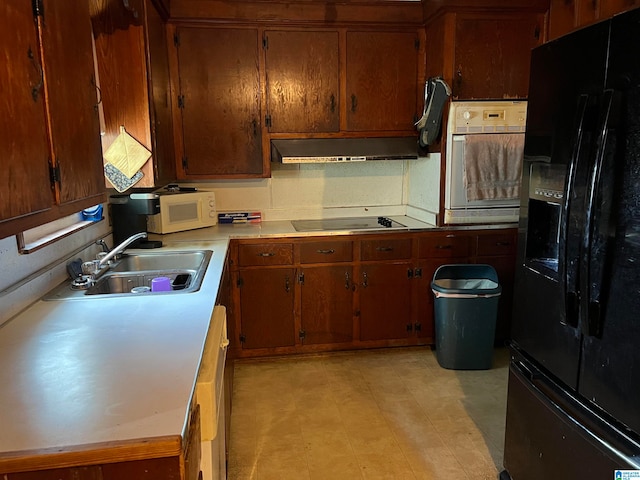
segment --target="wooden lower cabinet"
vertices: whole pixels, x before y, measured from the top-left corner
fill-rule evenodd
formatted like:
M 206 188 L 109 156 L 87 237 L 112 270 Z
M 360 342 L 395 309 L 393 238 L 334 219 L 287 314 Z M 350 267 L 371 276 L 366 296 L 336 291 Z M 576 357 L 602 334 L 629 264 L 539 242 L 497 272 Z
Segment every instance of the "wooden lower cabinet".
M 486 230 L 436 230 L 412 233 L 400 232 L 329 237 L 238 240 L 233 242 L 230 251 L 237 252 L 231 262 L 235 283 L 234 301 L 236 338 L 231 338 L 233 354 L 242 357 L 334 350 L 409 345 L 435 344 L 434 300 L 431 288 L 431 282 L 438 267 L 445 264 L 487 263 L 496 269 L 503 291 L 499 306 L 495 344 L 503 344 L 509 336 L 515 265 L 516 228 Z
M 411 262 L 401 262 L 399 263 L 389 263 L 369 264 L 361 266 L 359 282 L 359 298 L 360 304 L 359 313 L 360 341 L 404 339 L 408 337 L 413 329 L 411 301 L 413 284 L 412 280 L 413 272 Z
M 147 448 L 146 453 L 128 451 L 126 447 L 113 442 L 113 455 L 108 450 L 106 455 L 104 449 L 97 454 L 110 460 L 123 459 L 109 463 L 99 463 L 94 465 L 74 466 L 59 468 L 32 470 L 33 468 L 42 468 L 43 459 L 32 460 L 27 457 L 23 460 L 24 468 L 17 467 L 21 470 L 31 470 L 5 473 L 0 466 L 0 477 L 4 480 L 202 480 L 202 474 L 200 470 L 201 444 L 200 410 L 199 405 L 195 404 L 191 407 L 189 423 L 186 439 L 182 440 L 182 450 L 179 454 L 156 457 Z M 73 453 L 69 452 L 67 457 L 58 461 L 68 465 L 75 463 L 86 462 L 86 457 L 92 455 L 91 451 L 82 449 L 77 452 L 77 458 L 73 458 Z M 152 440 L 140 442 L 146 443 L 148 447 L 152 444 Z M 133 460 L 126 460 L 127 457 L 137 459 Z M 140 458 L 147 455 L 151 458 Z
M 240 338 L 243 349 L 259 349 L 294 346 L 295 344 L 294 305 L 295 271 L 293 268 L 270 268 L 242 269 L 239 273 L 240 307 L 239 311 L 240 321 Z
M 354 315 L 353 300 L 354 296 L 353 269 L 351 265 L 331 265 L 329 266 L 306 266 L 300 269 L 299 277 L 300 291 L 300 311 L 301 327 L 299 335 L 303 345 L 327 344 L 347 344 L 353 341 L 353 319 Z

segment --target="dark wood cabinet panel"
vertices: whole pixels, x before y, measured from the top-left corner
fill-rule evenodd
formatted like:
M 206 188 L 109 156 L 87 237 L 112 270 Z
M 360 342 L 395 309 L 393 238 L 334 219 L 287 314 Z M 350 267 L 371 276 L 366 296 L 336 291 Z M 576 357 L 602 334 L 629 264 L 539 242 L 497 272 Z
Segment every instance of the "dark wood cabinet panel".
M 261 95 L 259 75 L 258 38 L 258 29 L 195 27 L 180 27 L 176 29 L 178 72 L 178 97 L 176 101 L 179 107 L 178 149 L 178 177 L 184 179 L 264 176 L 265 169 L 263 165 L 260 109 Z
M 551 0 L 549 11 L 549 40 L 555 39 L 574 30 L 595 22 L 607 19 L 614 15 L 640 6 L 640 0 Z
M 36 471 L 7 474 L 6 477 L 7 480 L 107 480 L 102 476 L 101 466 L 90 466 L 88 467 L 75 467 Z M 133 477 L 127 477 L 123 476 L 118 478 L 125 480 Z
M 349 262 L 353 260 L 353 244 L 351 240 L 341 241 L 331 241 L 309 242 L 303 242 L 299 243 L 300 257 L 300 263 L 306 264 L 315 263 Z
M 43 0 L 44 17 L 39 23 L 42 45 L 43 66 L 46 91 L 47 114 L 51 138 L 53 163 L 60 169 L 57 197 L 58 203 L 63 204 L 92 197 L 99 203 L 105 188 L 99 132 L 98 99 L 94 70 L 89 5 L 85 0 L 71 0 L 60 2 L 53 0 Z
M 364 341 L 375 340 L 389 340 L 406 338 L 411 334 L 413 327 L 411 302 L 412 298 L 413 276 L 412 265 L 408 262 L 400 263 L 379 263 L 361 266 L 359 282 L 360 312 L 360 340 Z
M 300 288 L 301 294 L 301 317 L 302 341 L 303 345 L 346 343 L 353 342 L 353 268 L 348 265 L 331 266 L 305 267 L 299 271 L 303 277 Z
M 4 3 L 1 9 L 5 36 L 0 47 L 5 59 L 0 70 L 4 96 L 0 106 L 1 125 L 0 145 L 5 173 L 0 182 L 0 238 L 5 237 L 79 211 L 104 200 L 104 184 L 97 109 L 98 102 L 91 41 L 91 27 L 88 3 L 78 0 L 63 2 L 43 0 L 39 9 L 12 0 Z
M 413 124 L 417 115 L 417 94 L 419 43 L 417 32 L 396 32 L 348 31 L 346 39 L 346 121 L 345 130 L 350 131 L 416 131 Z
M 293 245 L 290 243 L 285 244 L 275 243 L 262 243 L 258 244 L 239 245 L 238 253 L 240 266 L 258 266 L 281 265 L 287 265 L 293 263 Z
M 52 208 L 53 200 L 47 160 L 49 155 L 47 141 L 41 78 L 41 63 L 38 50 L 38 44 L 31 3 L 20 0 L 5 0 L 0 6 L 0 54 L 4 60 L 0 64 L 0 81 L 3 91 L 0 107 L 0 155 L 2 159 L 3 173 L 0 177 L 0 227 L 5 220 Z
M 599 18 L 608 18 L 614 15 L 614 14 L 629 10 L 640 6 L 640 0 L 600 0 L 599 3 L 600 12 L 599 13 Z
M 149 459 L 127 462 L 121 462 L 103 465 L 102 467 L 102 480 L 167 480 L 181 480 L 179 457 L 168 457 L 167 458 Z M 196 480 L 197 477 L 187 477 Z
M 576 5 L 574 0 L 551 0 L 549 10 L 549 23 L 548 36 L 550 41 L 557 38 L 574 29 L 576 24 Z
M 528 94 L 530 50 L 543 42 L 544 18 L 542 14 L 510 15 L 489 17 L 459 14 L 456 21 L 454 73 L 452 87 L 454 96 L 461 99 L 486 98 L 526 98 Z
M 105 152 L 120 133 L 120 127 L 124 126 L 128 134 L 134 138 L 152 152 L 152 157 L 141 169 L 144 176 L 135 187 L 148 187 L 161 186 L 176 179 L 171 109 L 167 37 L 164 22 L 150 0 L 130 0 L 128 4 L 103 0 L 92 0 L 92 19 L 96 50 L 96 60 L 99 74 L 101 99 L 104 116 L 104 133 L 102 137 L 102 147 Z
M 298 31 L 268 30 L 263 33 L 265 49 L 267 113 L 270 117 L 269 132 L 274 133 L 299 132 L 336 132 L 340 129 L 339 88 L 339 31 Z
M 471 253 L 472 241 L 472 237 L 467 234 L 448 233 L 446 232 L 442 234 L 431 234 L 419 237 L 419 248 L 418 252 L 419 258 L 428 258 L 432 257 L 441 258 L 466 257 Z
M 295 342 L 294 305 L 295 270 L 291 268 L 266 268 L 262 269 L 244 269 L 239 272 L 240 284 L 240 310 L 242 345 L 243 349 L 273 348 L 278 347 L 293 346 Z
M 401 259 L 407 259 L 411 258 L 412 252 L 412 238 L 385 238 L 383 239 L 361 240 L 361 260 L 366 261 L 394 260 Z

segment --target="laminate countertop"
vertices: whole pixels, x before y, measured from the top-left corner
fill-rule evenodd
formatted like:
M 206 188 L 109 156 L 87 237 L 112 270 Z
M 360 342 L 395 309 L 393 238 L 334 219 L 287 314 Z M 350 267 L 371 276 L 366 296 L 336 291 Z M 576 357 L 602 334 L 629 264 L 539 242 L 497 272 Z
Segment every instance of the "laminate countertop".
M 110 447 L 128 444 L 130 449 L 139 448 L 148 454 L 156 440 L 160 443 L 172 438 L 178 450 L 186 431 L 188 415 L 206 337 L 220 284 L 229 238 L 240 238 L 342 234 L 346 232 L 296 233 L 288 220 L 255 224 L 224 225 L 161 236 L 149 235 L 163 240 L 163 251 L 212 250 L 213 254 L 199 291 L 184 294 L 142 295 L 45 301 L 41 299 L 0 327 L 0 473 L 30 466 L 30 461 L 40 469 L 56 467 L 62 460 L 72 465 L 79 452 L 93 451 L 91 462 L 114 461 Z M 427 230 L 438 228 L 412 219 L 410 230 Z

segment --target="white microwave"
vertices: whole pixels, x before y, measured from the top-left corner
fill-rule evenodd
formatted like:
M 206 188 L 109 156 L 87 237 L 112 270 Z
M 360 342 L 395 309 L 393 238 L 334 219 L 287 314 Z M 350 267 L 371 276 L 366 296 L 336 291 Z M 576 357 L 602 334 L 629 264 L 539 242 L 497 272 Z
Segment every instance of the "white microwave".
M 153 233 L 164 234 L 212 226 L 217 224 L 217 217 L 214 191 L 198 190 L 193 192 L 175 191 L 171 192 L 163 191 L 153 192 L 158 194 L 160 203 L 160 213 L 147 216 L 147 227 L 149 232 Z

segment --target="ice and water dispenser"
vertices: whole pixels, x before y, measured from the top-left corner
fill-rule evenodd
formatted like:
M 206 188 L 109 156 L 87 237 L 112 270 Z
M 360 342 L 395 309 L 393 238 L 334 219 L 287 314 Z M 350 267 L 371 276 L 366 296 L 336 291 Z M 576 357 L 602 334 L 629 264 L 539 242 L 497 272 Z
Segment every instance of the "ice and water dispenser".
M 525 258 L 525 265 L 535 271 L 558 281 L 559 270 L 561 225 L 564 196 L 564 188 L 566 169 L 566 165 L 561 165 L 545 163 L 530 163 L 529 182 L 528 219 Z

